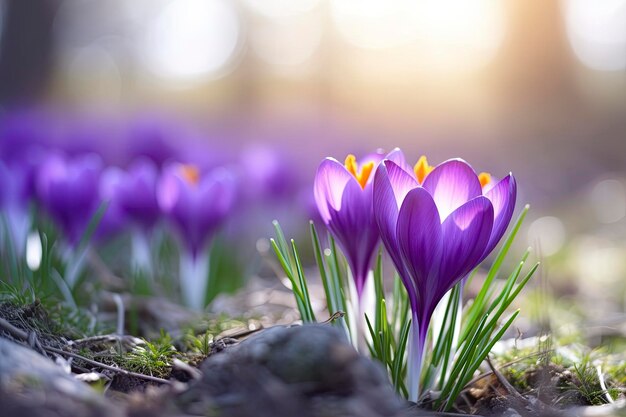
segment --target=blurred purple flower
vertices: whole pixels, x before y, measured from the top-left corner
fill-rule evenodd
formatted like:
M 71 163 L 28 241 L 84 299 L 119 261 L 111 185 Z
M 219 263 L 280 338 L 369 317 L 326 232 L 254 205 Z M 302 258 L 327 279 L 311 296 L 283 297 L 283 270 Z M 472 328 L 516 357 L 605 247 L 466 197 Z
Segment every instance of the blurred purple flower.
M 394 263 L 408 292 L 413 316 L 409 372 L 410 398 L 416 400 L 424 346 L 430 321 L 435 308 L 443 296 L 481 262 L 493 249 L 504 233 L 511 219 L 516 199 L 516 185 L 514 177 L 510 174 L 493 186 L 488 187 L 488 177 L 484 173 L 479 177 L 468 163 L 460 159 L 448 160 L 431 170 L 425 159 L 420 159 L 414 170 L 407 171 L 406 166 L 390 160 L 383 161 L 376 173 L 373 186 L 374 212 L 382 240 Z
M 152 160 L 145 158 L 141 158 L 132 162 L 129 168 L 125 170 L 115 167 L 108 167 L 103 174 L 101 191 L 103 200 L 108 201 L 109 205 L 103 223 L 109 219 L 118 220 L 112 225 L 104 225 L 109 229 L 115 226 L 119 228 L 125 226 L 127 221 L 131 226 L 131 232 L 132 252 L 131 263 L 140 270 L 152 276 L 152 259 L 150 247 L 150 240 L 153 228 L 160 218 L 161 212 L 157 198 L 157 186 L 159 178 L 158 168 Z
M 117 201 L 121 209 L 135 225 L 139 226 L 143 232 L 147 232 L 152 229 L 159 219 L 161 212 L 157 198 L 157 187 L 159 176 L 159 172 L 157 167 L 154 162 L 145 158 L 134 160 L 127 170 L 114 169 L 106 170 L 112 172 L 106 175 L 117 177 L 113 198 Z
M 235 195 L 235 180 L 233 176 L 228 170 L 221 168 L 216 169 L 203 176 L 195 166 L 177 164 L 173 164 L 165 168 L 158 186 L 158 199 L 160 207 L 169 217 L 178 230 L 181 239 L 190 253 L 195 257 L 205 249 L 210 238 L 226 217 L 233 206 Z
M 294 171 L 290 165 L 289 160 L 286 156 L 271 148 L 260 146 L 254 146 L 244 150 L 241 154 L 240 160 L 244 173 L 246 184 L 251 184 L 251 187 L 247 187 L 244 191 L 248 196 L 257 200 L 263 199 L 275 204 L 276 199 L 285 197 L 292 196 L 296 186 L 297 178 L 293 175 Z
M 61 228 L 70 244 L 75 245 L 84 233 L 89 222 L 96 211 L 100 202 L 99 189 L 99 181 L 102 168 L 102 161 L 97 155 L 93 154 L 82 155 L 69 159 L 59 154 L 52 154 L 46 158 L 38 171 L 37 178 L 37 196 L 44 208 Z
M 223 168 L 218 168 L 204 175 L 194 166 L 179 164 L 173 164 L 165 168 L 158 186 L 158 200 L 161 208 L 169 217 L 177 230 L 182 243 L 180 265 L 181 290 L 185 303 L 195 309 L 201 310 L 205 304 L 209 273 L 208 257 L 204 252 L 217 228 L 229 214 L 234 202 L 236 191 L 235 180 L 231 172 Z
M 343 165 L 334 158 L 327 158 L 319 165 L 314 182 L 314 195 L 318 210 L 322 219 L 342 250 L 348 261 L 354 280 L 358 297 L 361 298 L 369 270 L 372 257 L 379 238 L 379 233 L 375 221 L 372 206 L 372 180 L 377 164 L 383 159 L 383 155 L 375 154 L 364 159 L 359 170 L 356 159 L 353 155 L 348 155 Z M 390 160 L 396 158 L 398 151 L 394 150 L 385 157 Z

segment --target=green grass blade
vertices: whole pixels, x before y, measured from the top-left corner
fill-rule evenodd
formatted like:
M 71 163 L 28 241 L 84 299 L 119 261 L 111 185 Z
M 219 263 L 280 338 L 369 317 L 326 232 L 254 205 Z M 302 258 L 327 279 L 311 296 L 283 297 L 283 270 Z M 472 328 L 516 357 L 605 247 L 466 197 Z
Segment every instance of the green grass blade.
M 394 386 L 399 393 L 400 384 L 403 384 L 404 375 L 403 374 L 405 352 L 406 350 L 411 322 L 411 320 L 409 317 L 404 323 L 401 330 L 396 352 L 395 351 L 392 367 L 392 381 Z
M 495 278 L 500 269 L 501 266 L 508 253 L 513 242 L 529 210 L 529 205 L 526 205 L 518 217 L 511 232 L 507 236 L 505 242 L 499 251 L 489 271 L 482 288 L 475 300 L 475 304 L 481 305 L 480 304 L 486 294 L 486 292 L 490 287 L 491 283 Z
M 313 221 L 310 221 L 309 224 L 311 237 L 316 263 L 319 270 L 326 298 L 328 309 L 331 315 L 339 310 L 334 293 L 331 289 L 335 286 L 329 282 L 329 277 L 326 271 L 326 266 L 324 262 L 324 257 L 323 257 L 318 235 Z
M 501 328 L 496 335 L 479 353 L 472 358 L 471 362 L 468 361 L 469 365 L 465 367 L 463 375 L 455 385 L 451 393 L 447 397 L 443 410 L 448 412 L 451 408 L 456 398 L 461 391 L 471 379 L 473 375 L 498 340 L 500 340 L 503 335 L 515 319 L 519 313 L 519 310 L 512 314 L 512 315 Z
M 276 241 L 277 246 L 282 254 L 284 258 L 289 259 L 289 250 L 288 246 L 287 241 L 282 230 L 278 221 L 274 220 L 272 223 L 275 229 Z
M 304 304 L 304 298 L 302 293 L 299 288 L 297 281 L 296 281 L 290 266 L 287 261 L 284 257 L 277 243 L 274 239 L 270 239 L 270 242 L 279 262 L 291 284 L 291 289 L 297 304 L 298 310 L 302 318 L 306 317 L 307 313 L 307 310 Z
M 503 245 L 499 251 L 486 277 L 482 287 L 468 311 L 467 314 L 469 325 L 464 326 L 464 329 L 459 340 L 459 344 L 464 342 L 467 339 L 472 328 L 475 328 L 475 323 L 486 310 L 486 305 L 489 301 L 488 294 L 491 288 L 491 284 L 496 277 L 500 269 L 503 262 L 507 255 L 516 236 L 519 231 L 524 220 L 529 210 L 529 205 L 526 205 L 518 217 L 512 229 L 509 233 Z
M 305 308 L 307 312 L 306 321 L 312 322 L 316 321 L 315 315 L 312 307 L 306 279 L 304 275 L 302 265 L 298 253 L 295 242 L 292 238 L 291 244 L 297 273 L 303 297 L 303 301 Z

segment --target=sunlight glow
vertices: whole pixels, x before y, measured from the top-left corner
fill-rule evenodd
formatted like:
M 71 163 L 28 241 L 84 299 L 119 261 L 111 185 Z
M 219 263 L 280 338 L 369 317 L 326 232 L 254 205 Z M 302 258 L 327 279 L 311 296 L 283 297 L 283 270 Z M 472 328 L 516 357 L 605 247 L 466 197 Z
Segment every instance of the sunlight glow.
M 278 18 L 290 16 L 310 11 L 319 5 L 319 0 L 246 0 L 245 2 L 251 10 L 258 14 L 271 18 Z
M 416 27 L 417 11 L 413 1 L 409 0 L 386 1 L 372 0 L 331 0 L 330 5 L 332 18 L 340 35 L 348 42 L 358 47 L 371 49 L 386 48 L 400 45 L 414 40 L 418 33 L 418 28 Z
M 279 72 L 298 72 L 302 66 L 309 65 L 320 45 L 322 37 L 322 26 L 315 14 L 305 13 L 292 16 L 268 19 L 255 25 L 251 30 L 250 42 L 253 52 L 260 58 Z
M 231 2 L 224 0 L 177 0 L 167 4 L 149 25 L 144 45 L 146 66 L 155 72 L 155 74 L 164 78 L 187 81 L 202 78 L 218 78 L 228 73 L 239 46 L 241 27 L 237 12 Z
M 377 49 L 411 45 L 413 51 L 422 56 L 420 60 L 426 68 L 452 70 L 472 68 L 482 66 L 494 56 L 504 37 L 505 31 L 505 11 L 502 2 L 494 0 L 478 0 L 470 2 L 459 0 L 403 0 L 391 2 L 385 2 L 374 0 L 331 0 L 332 18 L 341 36 L 348 42 L 360 48 Z
M 626 0 L 606 0 L 600 1 L 578 0 L 563 0 L 565 20 L 568 36 L 575 55 L 587 66 L 595 70 L 612 71 L 626 69 Z

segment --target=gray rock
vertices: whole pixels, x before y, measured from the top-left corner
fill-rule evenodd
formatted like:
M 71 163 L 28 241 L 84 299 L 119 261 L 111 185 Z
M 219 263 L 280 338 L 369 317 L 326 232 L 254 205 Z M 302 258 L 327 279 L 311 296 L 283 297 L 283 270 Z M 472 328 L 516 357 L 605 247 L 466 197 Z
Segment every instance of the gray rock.
M 0 416 L 31 416 L 35 417 L 88 416 L 116 417 L 121 415 L 121 411 L 109 403 L 99 394 L 86 384 L 76 379 L 50 360 L 32 350 L 4 338 L 0 337 L 0 405 Z
M 395 394 L 382 367 L 357 353 L 339 330 L 328 325 L 306 325 L 297 327 L 274 327 L 251 337 L 243 342 L 207 359 L 202 366 L 203 378 L 190 386 L 189 390 L 178 396 L 176 400 L 179 407 L 189 414 L 268 417 L 288 417 L 357 416 L 361 417 L 400 416 L 406 411 L 406 404 Z

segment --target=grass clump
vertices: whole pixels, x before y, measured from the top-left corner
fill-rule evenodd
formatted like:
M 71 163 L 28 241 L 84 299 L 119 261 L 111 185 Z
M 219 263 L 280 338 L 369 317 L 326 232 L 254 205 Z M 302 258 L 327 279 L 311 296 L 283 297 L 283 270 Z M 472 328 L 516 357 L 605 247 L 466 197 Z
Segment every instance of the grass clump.
M 126 369 L 130 371 L 163 378 L 167 377 L 170 373 L 171 369 L 171 362 L 174 357 L 179 354 L 174 345 L 170 335 L 163 331 L 160 337 L 151 342 L 144 339 L 144 344 L 136 346 L 130 351 L 122 357 L 121 365 Z

